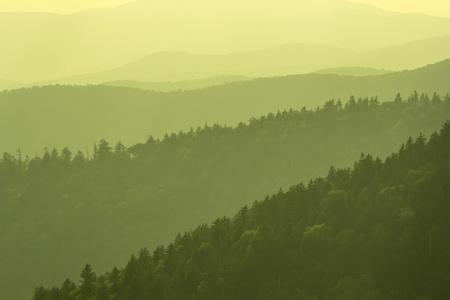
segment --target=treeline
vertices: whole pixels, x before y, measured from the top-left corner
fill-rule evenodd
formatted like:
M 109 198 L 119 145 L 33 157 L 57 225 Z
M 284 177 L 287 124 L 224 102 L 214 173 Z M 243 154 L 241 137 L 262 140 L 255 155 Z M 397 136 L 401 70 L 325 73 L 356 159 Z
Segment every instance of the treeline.
M 45 147 L 61 149 L 68 146 L 72 151 L 89 147 L 102 138 L 113 144 L 121 141 L 128 146 L 144 141 L 150 135 L 162 139 L 165 133 L 177 132 L 181 129 L 188 132 L 190 128 L 216 123 L 236 126 L 239 122 L 248 120 L 251 116 L 258 117 L 268 113 L 292 109 L 300 110 L 305 106 L 309 109 L 323 106 L 323 102 L 332 98 L 346 102 L 351 94 L 362 98 L 377 95 L 380 102 L 391 101 L 398 91 L 406 99 L 414 89 L 432 95 L 434 91 L 440 94 L 442 101 L 448 91 L 448 78 L 450 78 L 450 59 L 414 70 L 376 76 L 366 76 L 360 77 L 325 74 L 305 74 L 256 79 L 209 87 L 197 90 L 162 92 L 154 92 L 132 88 L 105 86 L 47 86 L 13 90 L 0 93 L 0 135 L 2 139 L 0 146 L 0 152 L 14 152 L 19 146 L 23 153 L 34 156 L 36 152 L 40 155 Z
M 98 277 L 88 263 L 83 267 L 79 284 L 66 278 L 61 287 L 45 288 L 41 286 L 35 289 L 33 300 L 86 299 L 274 299 L 384 299 L 401 300 L 448 299 L 450 295 L 450 220 L 447 215 L 450 209 L 450 122 L 446 121 L 439 133 L 434 132 L 428 140 L 421 134 L 402 145 L 399 152 L 391 154 L 385 161 L 363 153 L 352 168 L 342 169 L 331 167 L 327 176 L 293 186 L 286 192 L 280 191 L 262 201 L 255 201 L 251 208 L 244 206 L 231 218 L 225 217 L 217 219 L 210 225 L 203 224 L 192 231 L 177 236 L 174 242 L 166 246 L 159 246 L 152 253 L 146 248 L 131 257 L 123 268 L 115 268 Z
M 50 149 L 41 157 L 27 157 L 19 153 L 4 154 L 0 162 L 0 251 L 0 287 L 7 299 L 24 299 L 36 285 L 52 286 L 65 276 L 75 277 L 80 265 L 93 261 L 97 271 L 104 272 L 115 264 L 125 264 L 130 253 L 144 246 L 151 248 L 167 243 L 179 232 L 192 229 L 200 223 L 207 223 L 219 216 L 230 216 L 242 206 L 275 191 L 326 173 L 330 165 L 347 168 L 362 152 L 386 158 L 406 137 L 420 133 L 428 134 L 437 129 L 450 116 L 450 96 L 412 94 L 403 100 L 399 94 L 394 101 L 380 104 L 376 97 L 356 99 L 352 97 L 346 104 L 332 100 L 316 110 L 298 110 L 281 111 L 231 127 L 213 125 L 168 135 L 160 140 L 150 137 L 147 142 L 127 147 L 120 143 L 112 145 L 103 140 L 87 152 Z

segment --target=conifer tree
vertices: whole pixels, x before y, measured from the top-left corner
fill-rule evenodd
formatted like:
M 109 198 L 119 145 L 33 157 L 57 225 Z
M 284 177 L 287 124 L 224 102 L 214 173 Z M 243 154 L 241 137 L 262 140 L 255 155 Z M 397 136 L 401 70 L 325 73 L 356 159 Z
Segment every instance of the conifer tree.
M 79 292 L 81 299 L 86 300 L 94 298 L 96 290 L 96 276 L 91 267 L 89 264 L 86 264 L 82 271 L 80 275 L 81 279 L 81 281 L 80 279 L 81 284 L 79 287 Z

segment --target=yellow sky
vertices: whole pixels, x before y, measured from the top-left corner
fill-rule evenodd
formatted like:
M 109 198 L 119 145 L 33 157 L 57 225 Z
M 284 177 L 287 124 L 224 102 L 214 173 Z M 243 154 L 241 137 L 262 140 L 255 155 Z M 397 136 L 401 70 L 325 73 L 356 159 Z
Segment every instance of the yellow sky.
M 448 0 L 388 0 L 352 0 L 355 2 L 359 2 L 368 4 L 382 8 L 387 10 L 411 13 L 419 12 L 441 17 L 450 17 L 450 1 Z
M 0 0 L 0 11 L 38 11 L 51 12 L 63 14 L 68 14 L 96 7 L 108 7 L 117 6 L 128 2 L 132 2 L 134 0 Z M 385 0 L 352 0 L 355 2 L 360 2 L 369 4 L 389 10 L 404 12 L 420 12 L 443 17 L 450 17 L 450 0 Z
M 132 0 L 0 0 L 0 11 L 33 11 L 50 12 L 62 14 L 68 14 L 80 11 L 98 7 L 112 7 L 120 5 L 128 2 L 132 2 Z

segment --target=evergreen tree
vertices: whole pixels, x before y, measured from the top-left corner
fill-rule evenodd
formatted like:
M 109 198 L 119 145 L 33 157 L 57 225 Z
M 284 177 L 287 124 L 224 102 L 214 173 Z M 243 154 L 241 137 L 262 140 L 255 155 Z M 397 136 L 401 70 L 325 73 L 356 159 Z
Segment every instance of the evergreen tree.
M 60 290 L 61 292 L 61 300 L 74 300 L 75 298 L 76 291 L 77 289 L 76 284 L 67 278 L 63 283 Z
M 91 267 L 89 264 L 86 264 L 82 271 L 80 275 L 81 279 L 80 281 L 79 292 L 81 299 L 85 300 L 89 300 L 94 298 L 96 293 L 96 276 Z

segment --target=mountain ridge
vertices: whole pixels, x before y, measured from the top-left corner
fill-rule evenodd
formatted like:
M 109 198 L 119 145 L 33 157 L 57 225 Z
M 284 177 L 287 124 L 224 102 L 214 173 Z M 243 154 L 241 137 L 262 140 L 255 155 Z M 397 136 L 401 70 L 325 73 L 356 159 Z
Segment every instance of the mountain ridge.
M 282 44 L 303 42 L 327 44 L 334 42 L 340 46 L 345 46 L 339 41 L 345 41 L 347 47 L 351 47 L 356 40 L 360 45 L 373 43 L 372 49 L 381 46 L 389 46 L 438 35 L 450 35 L 450 18 L 437 18 L 402 14 L 386 15 L 369 10 L 343 8 L 347 15 L 344 19 L 341 12 L 331 12 L 306 15 L 297 2 L 284 5 L 267 5 L 255 11 L 250 20 L 243 10 L 215 8 L 215 12 L 208 12 L 198 3 L 197 11 L 192 16 L 186 17 L 185 8 L 190 11 L 184 2 L 180 2 L 180 7 L 176 10 L 150 3 L 157 6 L 157 10 L 117 7 L 117 8 L 70 15 L 20 14 L 3 14 L 0 20 L 0 40 L 3 46 L 0 50 L 0 77 L 13 81 L 24 82 L 33 82 L 74 75 L 81 72 L 88 73 L 117 66 L 137 57 L 164 50 L 172 50 L 197 53 L 228 53 L 267 48 Z M 363 22 L 361 28 L 353 27 L 356 21 Z M 33 51 L 25 54 L 20 49 L 33 48 Z M 345 2 L 335 2 L 336 6 L 344 6 Z M 205 27 L 205 22 L 211 26 Z
M 115 264 L 125 265 L 129 254 L 144 246 L 153 247 L 171 241 L 176 234 L 223 215 L 230 216 L 245 204 L 251 205 L 255 199 L 263 199 L 267 194 L 325 174 L 331 165 L 341 169 L 351 166 L 360 154 L 369 152 L 376 156 L 388 156 L 408 136 L 417 136 L 419 131 L 428 136 L 448 119 L 450 110 L 450 96 L 430 99 L 415 94 L 407 99 L 380 103 L 376 98 L 351 99 L 346 103 L 328 100 L 321 108 L 281 111 L 267 114 L 232 127 L 215 124 L 165 135 L 161 140 L 150 137 L 132 145 L 101 140 L 89 151 L 64 148 L 60 150 L 49 148 L 43 154 L 27 158 L 24 153 L 4 154 L 0 160 L 0 197 L 2 206 L 0 210 L 0 252 L 4 254 L 0 259 L 0 286 L 4 296 L 12 300 L 31 296 L 32 288 L 37 285 L 53 286 L 65 277 L 74 278 L 81 266 L 87 262 L 95 263 L 96 269 L 103 273 Z M 354 176 L 359 180 L 346 186 L 359 192 L 367 178 L 363 171 Z M 395 190 L 388 189 L 381 193 L 380 203 L 393 203 Z M 407 172 L 410 183 L 423 184 L 416 172 Z M 429 166 L 415 156 L 411 156 L 411 161 L 429 171 Z M 125 112 L 122 106 L 119 114 L 114 115 L 115 122 L 122 121 Z M 91 99 L 86 99 L 87 106 L 80 108 L 93 110 Z M 73 115 L 61 115 L 61 122 L 68 122 Z M 377 190 L 380 186 L 369 182 L 369 187 Z M 53 122 L 50 126 L 60 126 L 65 123 Z M 394 181 L 402 178 L 392 172 Z M 71 131 L 65 131 L 66 136 L 74 137 Z M 114 112 L 102 108 L 105 115 Z M 131 131 L 124 130 L 122 138 Z M 443 156 L 448 160 L 446 147 Z M 154 118 L 144 111 L 146 118 Z M 105 122 L 97 119 L 99 126 Z M 117 100 L 110 98 L 110 105 Z M 433 163 L 433 155 L 427 157 Z M 305 213 L 311 210 L 306 206 Z M 255 299 L 250 296 L 243 299 Z M 336 220 L 329 223 L 336 225 Z
M 337 99 L 345 100 L 354 95 L 356 99 L 375 96 L 382 102 L 393 99 L 397 93 L 406 98 L 416 90 L 427 95 L 430 99 L 435 92 L 443 97 L 450 92 L 448 85 L 450 74 L 450 59 L 410 71 L 405 71 L 376 76 L 357 77 L 320 74 L 307 74 L 268 78 L 259 78 L 247 81 L 229 83 L 196 90 L 161 92 L 154 92 L 132 88 L 97 86 L 48 86 L 18 89 L 0 93 L 0 133 L 3 137 L 2 151 L 14 151 L 20 147 L 24 153 L 31 155 L 49 146 L 59 148 L 67 146 L 77 149 L 86 149 L 101 138 L 114 142 L 121 140 L 127 144 L 131 144 L 143 139 L 151 133 L 160 138 L 167 133 L 215 123 L 234 125 L 255 115 L 263 115 L 267 113 L 305 107 L 312 108 L 322 105 L 324 100 Z M 14 128 L 22 128 L 19 132 Z M 53 124 L 59 124 L 57 129 Z
M 235 53 L 224 55 L 212 55 L 194 54 L 179 52 L 160 52 L 146 56 L 131 63 L 109 70 L 96 73 L 63 78 L 47 82 L 36 83 L 37 85 L 48 84 L 98 84 L 104 82 L 122 80 L 153 81 L 163 81 L 195 79 L 231 74 L 252 77 L 281 76 L 299 73 L 307 73 L 326 68 L 335 67 L 361 67 L 392 70 L 397 71 L 417 68 L 427 64 L 434 63 L 450 57 L 450 35 L 436 37 L 391 47 L 368 51 L 357 52 L 337 47 L 312 43 L 295 44 L 291 43 L 257 51 Z M 418 59 L 418 53 L 422 53 L 428 51 L 428 55 Z

